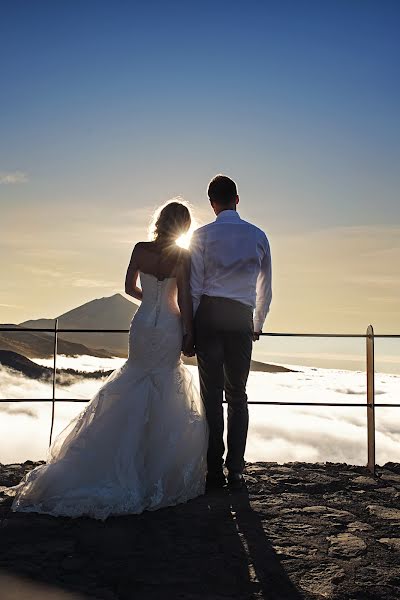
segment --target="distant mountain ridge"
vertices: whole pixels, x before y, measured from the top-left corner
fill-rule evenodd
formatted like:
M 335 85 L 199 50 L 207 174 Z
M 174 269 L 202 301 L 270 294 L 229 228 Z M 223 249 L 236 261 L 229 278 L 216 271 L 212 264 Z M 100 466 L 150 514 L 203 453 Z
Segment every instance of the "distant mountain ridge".
M 53 374 L 53 368 L 40 365 L 24 356 L 12 351 L 0 349 L 0 366 L 5 367 L 30 379 L 46 381 L 51 381 Z M 95 379 L 104 378 L 111 374 L 112 370 L 105 371 L 101 370 L 89 372 L 73 369 L 57 369 L 57 383 L 60 385 L 72 385 L 77 379 Z
M 31 379 L 48 381 L 52 378 L 53 368 L 49 367 L 43 366 L 14 351 L 6 350 L 0 348 L 0 366 L 6 367 Z M 76 378 L 95 379 L 103 378 L 111 374 L 113 370 L 100 370 L 87 372 L 80 370 L 70 368 L 68 369 L 57 369 L 57 380 L 60 385 L 72 385 L 76 380 Z M 256 361 L 252 361 L 251 368 L 252 371 L 266 372 L 270 373 L 291 372 L 287 368 L 277 365 L 271 365 Z M 197 362 L 195 357 L 183 357 L 184 364 L 193 366 L 197 366 Z
M 58 317 L 58 324 L 59 328 L 84 329 L 117 329 L 128 330 L 132 319 L 139 307 L 119 294 L 111 296 L 93 300 L 71 310 Z M 100 333 L 63 333 L 58 334 L 58 353 L 68 355 L 82 355 L 86 354 L 99 357 L 109 357 L 113 356 L 126 357 L 128 350 L 128 334 Z M 53 335 L 41 332 L 28 332 L 12 333 L 2 332 L 0 324 L 0 349 L 9 350 L 30 358 L 47 358 L 53 355 Z M 285 367 L 252 360 L 251 365 L 251 371 L 275 373 L 282 372 L 291 372 L 292 370 Z M 22 322 L 19 327 L 44 328 L 54 328 L 54 319 L 38 319 Z M 184 357 L 184 363 L 191 365 L 197 365 L 196 357 L 188 358 Z
M 129 329 L 130 323 L 138 308 L 136 304 L 128 300 L 118 293 L 113 296 L 92 300 L 57 317 L 59 328 L 84 329 Z M 102 350 L 106 348 L 107 352 L 115 356 L 127 357 L 128 339 L 126 334 L 94 333 L 60 333 L 59 338 L 70 342 L 82 344 L 90 348 Z M 38 319 L 25 321 L 19 325 L 35 328 L 54 328 L 54 319 Z
M 36 332 L 32 331 L 28 332 L 18 330 L 20 326 L 12 324 L 8 325 L 0 325 L 0 349 L 15 352 L 25 357 L 34 358 L 49 358 L 53 356 L 54 346 L 54 339 L 52 335 L 44 332 Z M 85 355 L 100 357 L 112 357 L 111 353 L 103 349 L 93 349 L 82 344 L 68 341 L 60 337 L 58 341 L 58 353 L 72 356 Z M 2 326 L 15 328 L 18 331 L 7 332 L 1 329 Z M 52 327 L 55 321 L 51 321 Z M 39 327 L 50 327 L 47 325 Z
M 42 379 L 44 380 L 49 378 L 49 369 L 38 364 L 32 361 L 26 357 L 16 352 L 2 349 L 0 349 L 0 365 L 11 369 L 32 379 Z

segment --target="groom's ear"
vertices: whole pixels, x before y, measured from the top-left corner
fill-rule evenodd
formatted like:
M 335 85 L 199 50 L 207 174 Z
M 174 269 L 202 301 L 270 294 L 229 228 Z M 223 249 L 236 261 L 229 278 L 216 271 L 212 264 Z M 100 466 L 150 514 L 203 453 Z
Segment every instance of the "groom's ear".
M 235 202 L 237 206 L 239 203 L 240 199 L 238 195 L 237 194 Z

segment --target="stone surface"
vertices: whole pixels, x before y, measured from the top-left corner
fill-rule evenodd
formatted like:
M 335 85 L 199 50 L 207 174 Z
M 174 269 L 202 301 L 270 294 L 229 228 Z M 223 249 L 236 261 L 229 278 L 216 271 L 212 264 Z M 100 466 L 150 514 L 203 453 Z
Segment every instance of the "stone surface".
M 372 477 L 359 476 L 352 480 L 352 483 L 356 485 L 367 486 L 377 486 L 378 484 L 377 480 Z
M 400 570 L 398 555 L 400 544 L 400 513 L 396 485 L 391 475 L 400 475 L 400 464 L 386 465 L 375 480 L 365 468 L 340 464 L 264 463 L 248 464 L 246 474 L 247 489 L 234 494 L 226 490 L 206 495 L 183 505 L 140 515 L 108 519 L 104 523 L 85 518 L 77 519 L 54 518 L 44 515 L 11 513 L 9 487 L 16 484 L 35 464 L 30 462 L 22 465 L 0 465 L 0 573 L 5 581 L 17 586 L 32 584 L 32 590 L 26 597 L 43 600 L 47 589 L 52 600 L 71 598 L 106 600 L 274 600 L 394 600 L 400 597 Z M 6 586 L 1 589 L 0 600 L 18 597 L 5 595 Z
M 313 568 L 300 579 L 300 587 L 305 592 L 309 592 L 311 598 L 315 597 L 331 599 L 335 597 L 335 592 L 337 588 L 337 584 L 344 580 L 346 576 L 344 569 L 337 565 L 333 564 L 325 564 Z
M 390 473 L 386 472 L 381 475 L 381 479 L 386 482 L 390 482 L 393 485 L 397 485 L 399 488 L 400 484 L 400 474 Z
M 383 544 L 396 551 L 400 551 L 400 538 L 398 537 L 396 538 L 382 538 L 378 540 L 381 544 Z
M 366 531 L 370 531 L 374 528 L 372 526 L 364 522 L 359 521 L 355 521 L 353 522 L 348 524 L 347 529 L 351 532 Z
M 376 491 L 379 493 L 388 494 L 393 494 L 398 495 L 398 491 L 396 488 L 392 487 L 386 487 L 382 488 L 380 488 Z
M 315 556 L 318 551 L 316 548 L 308 548 L 304 546 L 277 546 L 273 545 L 275 552 L 280 556 L 288 558 L 303 558 L 301 559 L 307 558 L 311 559 Z
M 318 515 L 323 518 L 340 518 L 338 519 L 354 518 L 354 515 L 348 511 L 344 510 L 340 510 L 326 506 L 312 506 L 310 507 L 306 507 L 301 510 L 305 513 L 313 513 Z
M 383 519 L 400 522 L 400 509 L 392 507 L 389 507 L 381 505 L 370 505 L 367 507 L 371 514 L 381 519 Z
M 331 536 L 327 538 L 330 543 L 328 553 L 330 556 L 342 558 L 355 557 L 365 553 L 367 546 L 364 540 L 350 533 L 341 533 L 335 536 Z

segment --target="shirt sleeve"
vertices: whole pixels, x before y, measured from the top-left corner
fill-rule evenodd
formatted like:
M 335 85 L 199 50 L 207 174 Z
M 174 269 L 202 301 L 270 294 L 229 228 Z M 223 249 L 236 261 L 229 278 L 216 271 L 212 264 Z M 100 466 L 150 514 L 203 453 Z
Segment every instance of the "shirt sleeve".
M 195 314 L 200 302 L 200 300 L 204 290 L 204 275 L 205 271 L 204 258 L 204 244 L 199 231 L 195 231 L 192 237 L 190 246 L 191 258 L 191 267 L 190 284 L 193 303 L 193 317 Z
M 256 292 L 256 305 L 254 317 L 254 332 L 261 332 L 267 315 L 268 314 L 272 298 L 272 275 L 271 256 L 269 242 L 265 236 L 265 253 L 261 262 L 261 266 L 257 281 Z

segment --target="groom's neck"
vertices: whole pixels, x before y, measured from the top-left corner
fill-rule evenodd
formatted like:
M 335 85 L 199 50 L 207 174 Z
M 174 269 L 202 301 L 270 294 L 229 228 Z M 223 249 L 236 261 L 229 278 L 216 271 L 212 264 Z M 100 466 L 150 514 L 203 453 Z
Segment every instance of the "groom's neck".
M 232 210 L 236 211 L 236 203 L 234 203 L 234 204 L 226 206 L 227 205 L 221 205 L 213 204 L 213 209 L 215 213 L 217 216 L 224 211 L 228 210 Z

